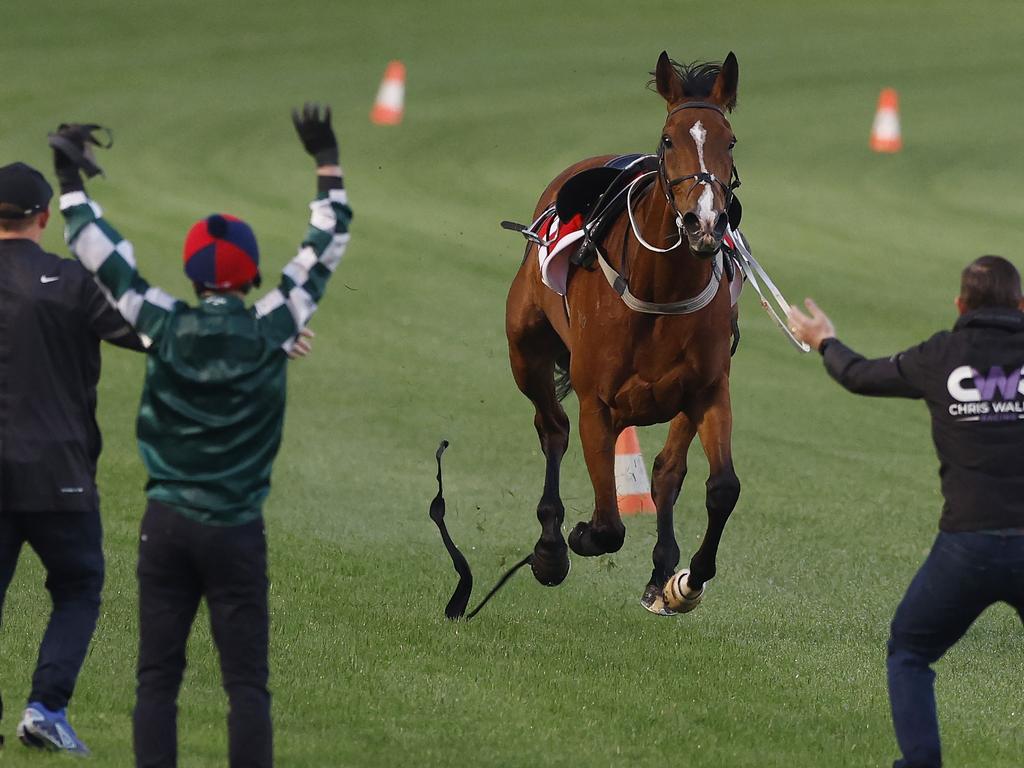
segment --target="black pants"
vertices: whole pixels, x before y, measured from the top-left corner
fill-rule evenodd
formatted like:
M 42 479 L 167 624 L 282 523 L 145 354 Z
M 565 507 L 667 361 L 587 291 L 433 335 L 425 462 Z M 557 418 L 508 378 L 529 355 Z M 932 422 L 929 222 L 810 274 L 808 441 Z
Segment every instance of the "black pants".
M 97 622 L 104 576 L 104 564 L 102 548 L 102 529 L 98 509 L 88 512 L 0 513 L 0 613 L 7 589 L 13 577 L 22 546 L 26 543 L 37 553 L 47 572 L 45 585 L 52 599 L 52 611 L 40 648 L 29 700 L 38 702 L 52 710 L 64 709 L 69 702 Z
M 272 733 L 268 679 L 268 615 L 265 535 L 262 520 L 231 527 L 205 525 L 191 520 L 168 506 L 150 500 L 142 522 L 137 573 L 139 582 L 140 640 L 137 679 L 137 699 L 133 717 L 136 764 L 139 768 L 163 768 L 177 765 L 177 698 L 186 663 L 186 643 L 201 598 L 207 598 L 213 638 L 219 652 L 223 686 L 229 698 L 229 763 L 232 768 L 262 768 L 272 765 Z

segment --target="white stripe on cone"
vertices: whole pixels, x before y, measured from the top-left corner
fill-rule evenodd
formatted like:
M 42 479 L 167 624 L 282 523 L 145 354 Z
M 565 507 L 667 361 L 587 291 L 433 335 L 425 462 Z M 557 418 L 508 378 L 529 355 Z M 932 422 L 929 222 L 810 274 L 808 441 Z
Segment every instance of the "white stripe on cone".
M 619 514 L 655 513 L 655 507 L 651 494 L 651 487 L 640 448 L 635 427 L 628 427 L 620 434 L 616 443 L 615 466 L 615 476 Z
M 898 95 L 893 88 L 884 88 L 881 93 L 871 131 L 870 146 L 874 151 L 886 153 L 897 152 L 902 148 L 901 126 L 900 125 Z
M 382 125 L 392 125 L 400 123 L 403 115 L 406 73 L 404 63 L 395 59 L 388 64 L 377 94 L 371 116 L 371 122 Z

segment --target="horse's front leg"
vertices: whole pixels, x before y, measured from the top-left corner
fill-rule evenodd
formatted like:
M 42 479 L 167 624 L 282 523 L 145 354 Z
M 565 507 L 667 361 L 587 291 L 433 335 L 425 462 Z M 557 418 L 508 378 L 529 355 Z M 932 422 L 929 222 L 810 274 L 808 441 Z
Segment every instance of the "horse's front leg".
M 673 520 L 674 506 L 678 498 L 687 469 L 687 456 L 689 447 L 696 433 L 695 425 L 683 412 L 673 418 L 664 448 L 655 459 L 652 482 L 652 491 L 657 513 L 657 539 L 653 552 L 653 569 L 651 577 L 641 600 L 642 605 L 650 611 L 660 615 L 671 615 L 675 612 L 666 607 L 663 597 L 663 588 L 679 563 L 680 553 L 675 534 Z
M 610 410 L 600 402 L 581 399 L 579 429 L 585 459 L 595 494 L 595 508 L 590 522 L 579 522 L 571 532 L 568 541 L 570 548 L 581 556 L 594 556 L 618 551 L 624 542 L 625 530 L 617 506 L 614 465 L 615 454 L 614 449 L 617 436 L 612 424 Z
M 721 382 L 711 393 L 698 425 L 698 433 L 709 464 L 709 475 L 706 485 L 707 528 L 700 546 L 691 559 L 689 569 L 682 571 L 670 578 L 664 590 L 665 600 L 671 609 L 685 612 L 696 607 L 703 596 L 705 583 L 715 576 L 717 552 L 726 523 L 738 500 L 741 486 L 733 467 L 731 441 L 732 418 L 728 382 L 728 377 L 724 376 Z

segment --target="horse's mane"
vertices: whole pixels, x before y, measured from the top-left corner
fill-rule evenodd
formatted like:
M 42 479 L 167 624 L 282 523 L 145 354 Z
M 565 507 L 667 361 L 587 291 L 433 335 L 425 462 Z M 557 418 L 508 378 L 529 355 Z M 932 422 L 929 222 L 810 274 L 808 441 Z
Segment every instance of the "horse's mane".
M 722 67 L 721 62 L 704 62 L 696 61 L 688 63 L 680 63 L 674 60 L 669 60 L 682 81 L 684 95 L 689 98 L 706 98 L 710 95 Z M 649 73 L 653 78 L 647 83 L 648 87 L 656 91 L 656 72 Z M 736 104 L 735 96 L 724 108 L 728 111 L 732 111 Z

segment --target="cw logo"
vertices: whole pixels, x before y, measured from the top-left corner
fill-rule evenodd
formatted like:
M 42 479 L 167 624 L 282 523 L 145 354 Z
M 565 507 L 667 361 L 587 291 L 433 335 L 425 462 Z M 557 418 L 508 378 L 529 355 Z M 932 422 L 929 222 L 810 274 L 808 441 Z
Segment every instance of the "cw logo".
M 997 398 L 1004 401 L 1013 400 L 1020 394 L 1024 396 L 1024 367 L 1014 369 L 1007 373 L 1000 366 L 992 366 L 987 375 L 967 365 L 958 367 L 952 371 L 947 380 L 947 389 L 954 399 L 961 402 L 970 402 L 991 401 Z

